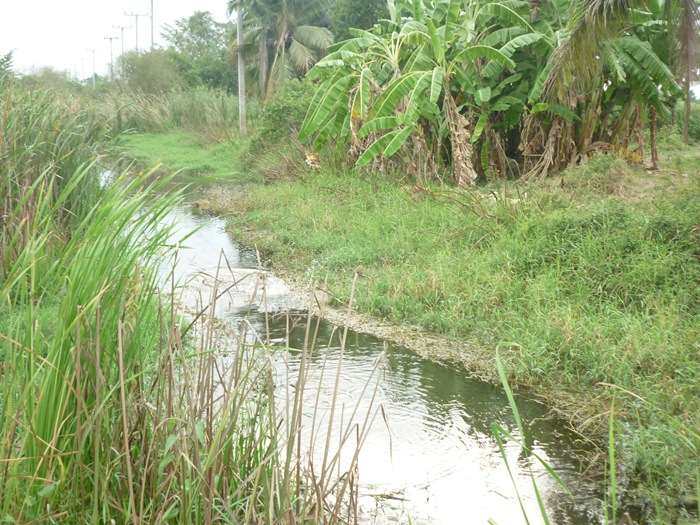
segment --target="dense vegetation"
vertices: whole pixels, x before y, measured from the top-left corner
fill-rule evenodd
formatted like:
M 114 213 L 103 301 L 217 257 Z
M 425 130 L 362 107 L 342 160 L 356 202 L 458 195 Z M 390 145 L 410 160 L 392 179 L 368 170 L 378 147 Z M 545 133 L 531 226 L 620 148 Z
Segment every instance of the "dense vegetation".
M 146 194 L 109 218 L 115 230 L 90 220 L 126 195 L 104 197 L 88 167 L 93 142 L 107 136 L 145 162 L 160 160 L 191 175 L 216 175 L 240 182 L 263 181 L 223 202 L 201 201 L 231 218 L 232 230 L 267 252 L 275 266 L 327 282 L 338 303 L 349 300 L 349 275 L 360 269 L 359 308 L 376 316 L 478 341 L 487 352 L 504 341 L 500 355 L 510 380 L 557 401 L 586 435 L 595 436 L 612 420 L 618 454 L 631 476 L 647 488 L 660 522 L 670 522 L 696 508 L 699 496 L 700 363 L 697 348 L 700 306 L 700 163 L 696 144 L 700 139 L 700 107 L 690 99 L 698 67 L 698 4 L 690 0 L 412 1 L 230 0 L 228 9 L 245 8 L 245 46 L 233 45 L 234 29 L 201 12 L 167 29 L 168 49 L 122 57 L 115 83 L 102 82 L 94 93 L 50 71 L 3 84 L 5 115 L 0 131 L 4 204 L 1 319 L 4 366 L 2 455 L 11 461 L 1 508 L 11 516 L 24 504 L 22 517 L 62 516 L 78 511 L 60 506 L 61 495 L 77 486 L 87 495 L 78 512 L 128 518 L 139 505 L 139 517 L 154 522 L 173 512 L 221 513 L 220 501 L 199 490 L 204 473 L 187 463 L 201 441 L 196 420 L 159 431 L 169 424 L 143 409 L 127 417 L 165 459 L 175 449 L 184 461 L 174 470 L 156 468 L 147 449 L 125 452 L 122 412 L 144 398 L 146 374 L 167 366 L 147 350 L 157 344 L 179 352 L 178 341 L 157 339 L 156 297 L 133 289 L 142 271 L 134 263 L 159 245 L 131 246 L 132 232 L 151 239 L 140 205 L 164 212 L 171 200 L 155 205 Z M 251 135 L 238 136 L 238 98 L 230 94 L 237 80 L 232 64 L 238 51 L 246 57 Z M 116 249 L 102 238 L 123 232 L 125 263 L 103 266 L 89 283 L 79 262 L 91 244 L 106 262 Z M 71 355 L 96 356 L 98 331 L 110 368 L 103 372 L 117 388 L 104 390 Z M 35 405 L 27 401 L 48 387 L 64 402 L 58 408 Z M 84 93 L 88 106 L 74 98 L 35 91 L 44 81 L 60 92 Z M 230 455 L 216 467 L 231 473 L 237 459 Z M 120 305 L 111 321 L 103 317 L 106 303 Z M 130 474 L 149 478 L 135 494 Z M 11 54 L 0 59 L 0 75 L 11 68 Z M 235 494 L 264 489 L 243 483 Z M 129 336 L 118 344 L 121 317 Z M 347 19 L 358 28 L 339 34 Z M 75 437 L 96 434 L 103 444 Z M 257 502 L 247 512 L 262 516 Z M 145 223 L 127 227 L 136 215 Z M 90 405 L 85 420 L 75 415 Z M 172 507 L 179 497 L 190 505 Z M 344 39 L 333 45 L 333 30 Z
M 652 165 L 658 164 L 657 128 L 659 120 L 669 122 L 681 91 L 678 81 L 683 81 L 689 97 L 689 81 L 696 75 L 697 63 L 688 64 L 687 49 L 697 50 L 698 5 L 688 1 L 673 9 L 668 2 L 590 2 L 563 0 L 544 2 L 463 2 L 458 0 L 431 2 L 411 2 L 401 0 L 389 2 L 390 18 L 368 31 L 352 30 L 353 38 L 334 45 L 309 75 L 321 83 L 299 137 L 313 137 L 317 147 L 331 141 L 343 147 L 351 161 L 361 167 L 373 161 L 375 170 L 400 166 L 416 175 L 436 180 L 448 170 L 458 185 L 474 184 L 481 177 L 503 176 L 536 178 L 585 160 L 596 151 L 616 150 L 638 159 L 645 157 L 645 130 L 648 122 Z M 676 77 L 671 68 L 685 62 Z M 399 161 L 386 162 L 396 155 Z
M 358 268 L 363 275 L 356 293 L 358 308 L 381 318 L 418 324 L 428 329 L 479 342 L 484 356 L 500 342 L 515 343 L 500 350 L 510 380 L 556 402 L 581 431 L 594 438 L 607 425 L 610 403 L 614 397 L 618 458 L 633 478 L 658 495 L 658 509 L 669 519 L 678 496 L 687 504 L 695 498 L 700 392 L 695 342 L 698 337 L 698 232 L 700 225 L 697 148 L 683 145 L 680 128 L 663 128 L 659 171 L 649 171 L 614 153 L 596 156 L 586 163 L 539 182 L 526 185 L 496 180 L 469 192 L 445 183 L 418 183 L 406 178 L 404 171 L 359 174 L 343 168 L 310 170 L 294 143 L 283 147 L 285 130 L 294 127 L 291 109 L 314 96 L 303 83 L 291 82 L 257 116 L 255 136 L 248 141 L 238 139 L 227 150 L 219 145 L 201 146 L 202 136 L 187 130 L 129 135 L 121 140 L 133 155 L 160 160 L 191 174 L 230 174 L 238 184 L 258 180 L 266 184 L 245 186 L 244 193 L 214 190 L 199 203 L 229 217 L 236 237 L 259 247 L 279 270 L 302 276 L 304 281 L 328 279 L 328 290 L 341 303 L 349 298 L 351 276 Z M 626 389 L 644 400 L 619 392 L 603 383 Z M 483 358 L 484 372 L 494 371 L 493 362 Z M 335 158 L 328 150 L 320 158 L 321 165 Z
M 297 453 L 304 379 L 300 377 L 289 407 L 295 415 L 280 423 L 272 384 L 268 380 L 270 357 L 263 344 L 247 344 L 248 338 L 221 333 L 206 315 L 196 322 L 182 317 L 169 297 L 158 292 L 164 285 L 153 264 L 172 251 L 168 214 L 182 196 L 166 191 L 167 180 L 147 185 L 153 174 L 100 164 L 113 123 L 104 121 L 82 98 L 30 86 L 0 70 L 0 216 L 0 463 L 0 520 L 4 523 L 297 523 L 304 519 L 337 523 L 354 477 L 338 478 L 333 447 L 322 457 L 328 471 L 306 478 L 307 463 Z M 9 55 L 4 69 L 12 67 Z M 226 354 L 225 363 L 215 355 Z

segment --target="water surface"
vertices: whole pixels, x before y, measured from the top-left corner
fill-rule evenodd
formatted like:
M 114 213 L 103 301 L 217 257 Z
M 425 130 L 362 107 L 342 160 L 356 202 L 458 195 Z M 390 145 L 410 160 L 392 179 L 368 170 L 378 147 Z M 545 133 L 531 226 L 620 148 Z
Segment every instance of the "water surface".
M 582 447 L 561 421 L 548 417 L 546 408 L 537 402 L 518 398 L 518 407 L 525 426 L 525 436 L 520 436 L 505 394 L 500 388 L 466 377 L 463 372 L 423 359 L 410 351 L 368 335 L 350 331 L 345 347 L 339 381 L 339 406 L 344 406 L 343 423 L 347 425 L 353 407 L 360 406 L 356 422 L 360 423 L 368 409 L 376 417 L 359 456 L 361 522 L 368 523 L 455 524 L 487 523 L 489 517 L 502 525 L 524 522 L 523 507 L 531 523 L 542 523 L 532 479 L 541 493 L 552 523 L 579 525 L 600 523 L 601 497 L 597 483 L 585 481 L 577 456 Z M 170 216 L 177 226 L 172 237 L 191 234 L 181 247 L 175 277 L 183 281 L 199 271 L 211 277 L 223 254 L 232 268 L 251 269 L 259 265 L 255 253 L 232 240 L 225 232 L 223 221 L 199 214 L 184 205 Z M 322 321 L 309 371 L 309 385 L 319 389 L 319 403 L 310 398 L 304 412 L 307 426 L 315 420 L 317 429 L 325 434 L 341 351 L 340 330 Z M 260 334 L 269 330 L 270 344 L 280 348 L 273 354 L 278 391 L 282 398 L 293 390 L 301 359 L 299 352 L 287 352 L 284 347 L 303 348 L 304 326 L 288 329 L 295 322 L 286 315 L 267 315 L 254 311 L 250 321 Z M 518 444 L 509 440 L 505 445 L 507 465 L 494 437 L 492 423 L 499 424 L 518 439 L 524 439 L 532 453 L 528 456 Z M 568 484 L 575 497 L 568 496 L 533 455 L 538 455 Z M 373 390 L 364 388 L 380 360 L 382 373 L 372 405 Z M 237 309 L 232 301 L 228 313 L 232 324 L 249 309 Z M 336 417 L 332 438 L 337 441 L 340 430 L 340 418 Z M 313 420 L 314 405 L 319 407 Z

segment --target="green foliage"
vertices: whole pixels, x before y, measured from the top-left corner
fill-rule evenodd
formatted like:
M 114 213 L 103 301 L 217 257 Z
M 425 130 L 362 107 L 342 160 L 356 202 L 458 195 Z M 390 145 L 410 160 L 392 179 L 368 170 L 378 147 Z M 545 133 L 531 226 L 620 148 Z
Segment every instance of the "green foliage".
M 261 138 L 270 142 L 294 136 L 301 126 L 315 92 L 315 87 L 311 82 L 300 80 L 292 80 L 286 84 L 272 99 L 267 101 L 258 122 L 258 131 Z
M 171 52 L 164 50 L 156 50 L 145 53 L 141 53 L 134 51 L 127 52 L 119 58 L 118 63 L 122 78 L 130 90 L 142 92 L 148 94 L 157 94 L 170 92 L 184 87 L 185 82 L 180 73 L 179 68 Z
M 233 30 L 233 23 L 217 23 L 209 12 L 197 11 L 190 17 L 176 21 L 174 27 L 166 25 L 163 31 L 163 37 L 170 46 L 172 60 L 176 63 L 180 74 L 190 86 L 202 86 L 234 92 L 238 83 L 235 69 L 231 63 L 228 52 L 228 43 Z
M 516 163 L 534 177 L 588 158 L 592 144 L 612 144 L 626 148 L 632 140 L 636 123 L 651 106 L 664 119 L 680 91 L 671 70 L 655 51 L 656 32 L 635 31 L 641 27 L 653 27 L 650 13 L 630 21 L 630 27 L 612 26 L 600 43 L 595 74 L 580 72 L 579 77 L 591 77 L 593 84 L 584 90 L 576 75 L 561 64 L 571 64 L 573 34 L 579 47 L 587 44 L 579 39 L 587 7 L 571 0 L 551 5 L 491 1 L 478 4 L 457 0 L 444 0 L 439 2 L 398 0 L 389 4 L 390 18 L 368 31 L 350 29 L 351 38 L 329 48 L 330 53 L 309 74 L 320 81 L 319 90 L 299 135 L 302 140 L 311 139 L 318 148 L 330 142 L 347 147 L 352 162 L 362 159 L 361 165 L 396 154 L 404 168 L 415 170 L 430 164 L 433 178 L 441 176 L 434 167 L 451 163 L 457 184 L 473 183 L 477 176 L 510 173 Z M 395 116 L 397 124 L 391 127 L 377 127 L 372 120 Z M 373 131 L 361 137 L 356 132 L 369 123 Z M 400 137 L 404 143 L 387 149 L 384 144 Z M 429 157 L 424 165 L 408 159 Z
M 473 182 L 476 177 L 475 153 L 468 141 L 473 128 L 465 129 L 465 123 L 481 122 L 477 135 L 481 136 L 488 120 L 480 115 L 492 117 L 495 111 L 502 112 L 510 126 L 516 125 L 524 109 L 528 86 L 516 83 L 523 75 L 511 75 L 519 69 L 512 57 L 529 47 L 549 49 L 551 44 L 543 34 L 525 33 L 517 26 L 509 27 L 510 21 L 527 24 L 509 9 L 487 9 L 462 11 L 457 0 L 432 5 L 421 2 L 408 3 L 400 2 L 391 22 L 371 32 L 353 30 L 355 38 L 334 46 L 329 55 L 318 64 L 312 73 L 323 82 L 319 89 L 323 93 L 314 101 L 300 135 L 302 139 L 313 136 L 317 146 L 330 141 L 351 142 L 354 150 L 361 150 L 357 165 L 364 165 L 380 155 L 384 158 L 403 150 L 406 158 L 414 155 L 410 151 L 432 147 L 429 154 L 436 156 L 449 143 L 457 183 Z M 360 142 L 351 130 L 373 125 L 373 119 L 396 117 L 399 124 L 392 129 L 385 128 Z M 502 34 L 511 29 L 515 36 L 503 43 Z M 489 31 L 500 24 L 507 25 L 500 33 Z M 484 137 L 482 149 L 488 149 L 489 143 Z M 410 13 L 409 17 L 401 18 L 402 12 Z M 390 148 L 383 147 L 385 141 L 392 144 Z M 494 121 L 488 128 L 499 127 Z M 455 96 L 461 106 L 456 108 Z
M 332 17 L 331 30 L 337 43 L 351 38 L 350 28 L 365 29 L 370 29 L 381 20 L 390 18 L 386 0 L 335 0 L 331 13 Z

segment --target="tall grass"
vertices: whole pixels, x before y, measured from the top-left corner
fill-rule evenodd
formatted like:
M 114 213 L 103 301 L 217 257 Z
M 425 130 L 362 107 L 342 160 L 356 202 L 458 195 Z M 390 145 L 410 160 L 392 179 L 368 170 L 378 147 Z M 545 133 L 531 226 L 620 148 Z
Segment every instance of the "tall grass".
M 135 91 L 112 91 L 94 102 L 95 111 L 114 135 L 126 131 L 151 132 L 163 132 L 177 129 L 196 133 L 205 144 L 230 140 L 238 135 L 238 101 L 236 96 L 203 88 L 191 91 L 173 91 L 156 95 L 150 95 Z M 256 120 L 262 109 L 254 100 L 248 106 L 248 119 Z
M 160 183 L 144 188 L 146 176 L 132 177 L 123 172 L 118 183 L 106 190 L 100 188 L 95 164 L 68 164 L 70 155 L 89 156 L 97 146 L 80 134 L 86 113 L 69 120 L 75 109 L 58 100 L 6 89 L 4 93 L 2 188 L 2 273 L 0 287 L 0 518 L 3 522 L 100 523 L 339 523 L 342 516 L 352 515 L 356 451 L 347 473 L 339 472 L 339 455 L 329 451 L 324 455 L 322 472 L 312 470 L 299 444 L 303 377 L 298 379 L 295 409 L 300 416 L 283 429 L 270 377 L 270 353 L 260 337 L 224 337 L 215 317 L 217 291 L 196 324 L 180 316 L 173 301 L 160 294 L 151 262 L 168 249 L 169 229 L 161 226 L 168 211 L 181 197 L 176 193 L 163 196 Z M 366 432 L 367 419 L 362 426 L 347 424 L 342 440 Z M 68 140 L 75 140 L 74 148 L 56 159 L 56 152 L 69 147 Z M 36 100 L 46 101 L 36 116 L 37 106 L 25 106 Z M 301 350 L 311 352 L 312 341 Z
M 619 513 L 624 507 L 621 503 L 625 487 L 618 482 L 618 469 L 616 429 L 619 423 L 616 417 L 615 405 L 619 392 L 648 406 L 671 424 L 676 432 L 677 439 L 684 441 L 694 452 L 700 445 L 700 434 L 696 429 L 686 426 L 683 421 L 647 401 L 636 394 L 614 385 L 602 384 L 612 390 L 612 394 L 607 421 L 607 460 L 605 466 L 605 496 L 602 502 L 602 511 L 603 521 L 606 525 L 621 523 L 625 525 L 635 523 L 628 512 L 623 512 L 618 522 Z M 501 455 L 510 474 L 510 467 L 507 454 L 503 444 L 505 438 L 515 442 L 522 450 L 527 458 L 526 463 L 530 471 L 530 477 L 539 506 L 539 515 L 546 525 L 552 522 L 540 494 L 536 479 L 533 473 L 530 457 L 534 457 L 549 473 L 555 481 L 570 496 L 574 498 L 562 480 L 544 460 L 531 450 L 527 442 L 526 431 L 508 381 L 504 367 L 499 354 L 499 349 L 518 345 L 514 343 L 499 343 L 495 358 L 500 380 L 509 400 L 509 405 L 516 421 L 520 436 L 514 436 L 497 423 L 492 423 L 492 431 L 498 444 Z M 655 514 L 651 516 L 652 510 L 647 511 L 640 517 L 643 524 L 649 519 L 662 524 L 676 522 L 679 514 L 677 508 L 670 512 L 660 500 L 660 493 L 655 482 L 651 487 Z M 695 518 L 700 517 L 700 468 L 695 471 L 695 501 L 696 509 L 682 509 L 683 513 L 682 519 L 689 519 L 694 523 L 691 513 L 696 510 Z M 530 523 L 532 516 L 528 516 L 520 496 L 517 484 L 511 475 L 514 490 L 520 504 L 522 514 L 526 523 Z M 492 525 L 496 525 L 495 520 L 488 520 Z
M 82 218 L 95 202 L 96 189 L 99 185 L 97 178 L 81 177 L 78 190 L 73 175 L 83 173 L 85 164 L 96 155 L 95 143 L 104 136 L 93 114 L 83 108 L 76 98 L 43 91 L 17 88 L 10 77 L 0 84 L 0 191 L 2 215 L 2 236 L 0 240 L 0 263 L 2 267 L 2 278 L 6 283 L 10 278 L 10 267 L 13 261 L 22 255 L 26 244 L 40 242 L 50 248 L 72 223 Z M 34 267 L 41 270 L 49 259 L 37 259 Z

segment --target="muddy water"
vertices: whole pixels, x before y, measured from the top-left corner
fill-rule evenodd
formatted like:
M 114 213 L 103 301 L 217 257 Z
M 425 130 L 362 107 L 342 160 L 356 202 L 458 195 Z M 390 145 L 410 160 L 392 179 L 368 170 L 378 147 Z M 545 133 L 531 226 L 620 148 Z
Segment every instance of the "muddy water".
M 582 447 L 559 421 L 546 417 L 545 406 L 523 399 L 517 400 L 531 454 L 527 456 L 515 442 L 505 442 L 506 463 L 494 437 L 491 424 L 497 423 L 521 439 L 504 391 L 489 384 L 466 378 L 462 372 L 423 359 L 411 352 L 367 334 L 348 332 L 339 379 L 339 406 L 344 407 L 346 425 L 352 408 L 359 405 L 358 423 L 371 404 L 374 421 L 359 457 L 361 523 L 467 524 L 484 523 L 490 518 L 501 525 L 525 522 L 523 511 L 531 523 L 542 523 L 532 482 L 534 478 L 553 524 L 601 524 L 601 496 L 597 485 L 585 480 L 577 456 Z M 282 347 L 303 348 L 304 326 L 288 329 L 304 313 L 282 314 L 278 312 L 302 307 L 306 300 L 271 275 L 250 271 L 258 266 L 256 254 L 233 241 L 224 231 L 222 222 L 182 207 L 170 218 L 178 228 L 173 237 L 190 235 L 181 245 L 175 277 L 182 281 L 194 275 L 194 289 L 211 283 L 223 253 L 229 263 L 226 271 L 237 285 L 222 304 L 221 316 L 233 324 L 253 304 L 252 325 L 260 333 L 268 332 L 271 346 L 280 345 L 274 359 L 280 394 L 290 391 L 289 380 L 299 374 L 300 354 L 286 352 Z M 330 399 L 335 385 L 334 371 L 339 367 L 341 331 L 322 321 L 310 367 L 309 383 L 319 387 L 320 399 L 316 423 L 319 429 L 328 424 Z M 567 495 L 534 456 L 538 455 L 567 483 L 574 497 Z M 364 387 L 375 371 L 378 359 L 383 364 L 373 404 L 373 390 Z M 262 280 L 267 290 L 264 300 L 258 298 Z M 307 423 L 312 422 L 308 406 Z

